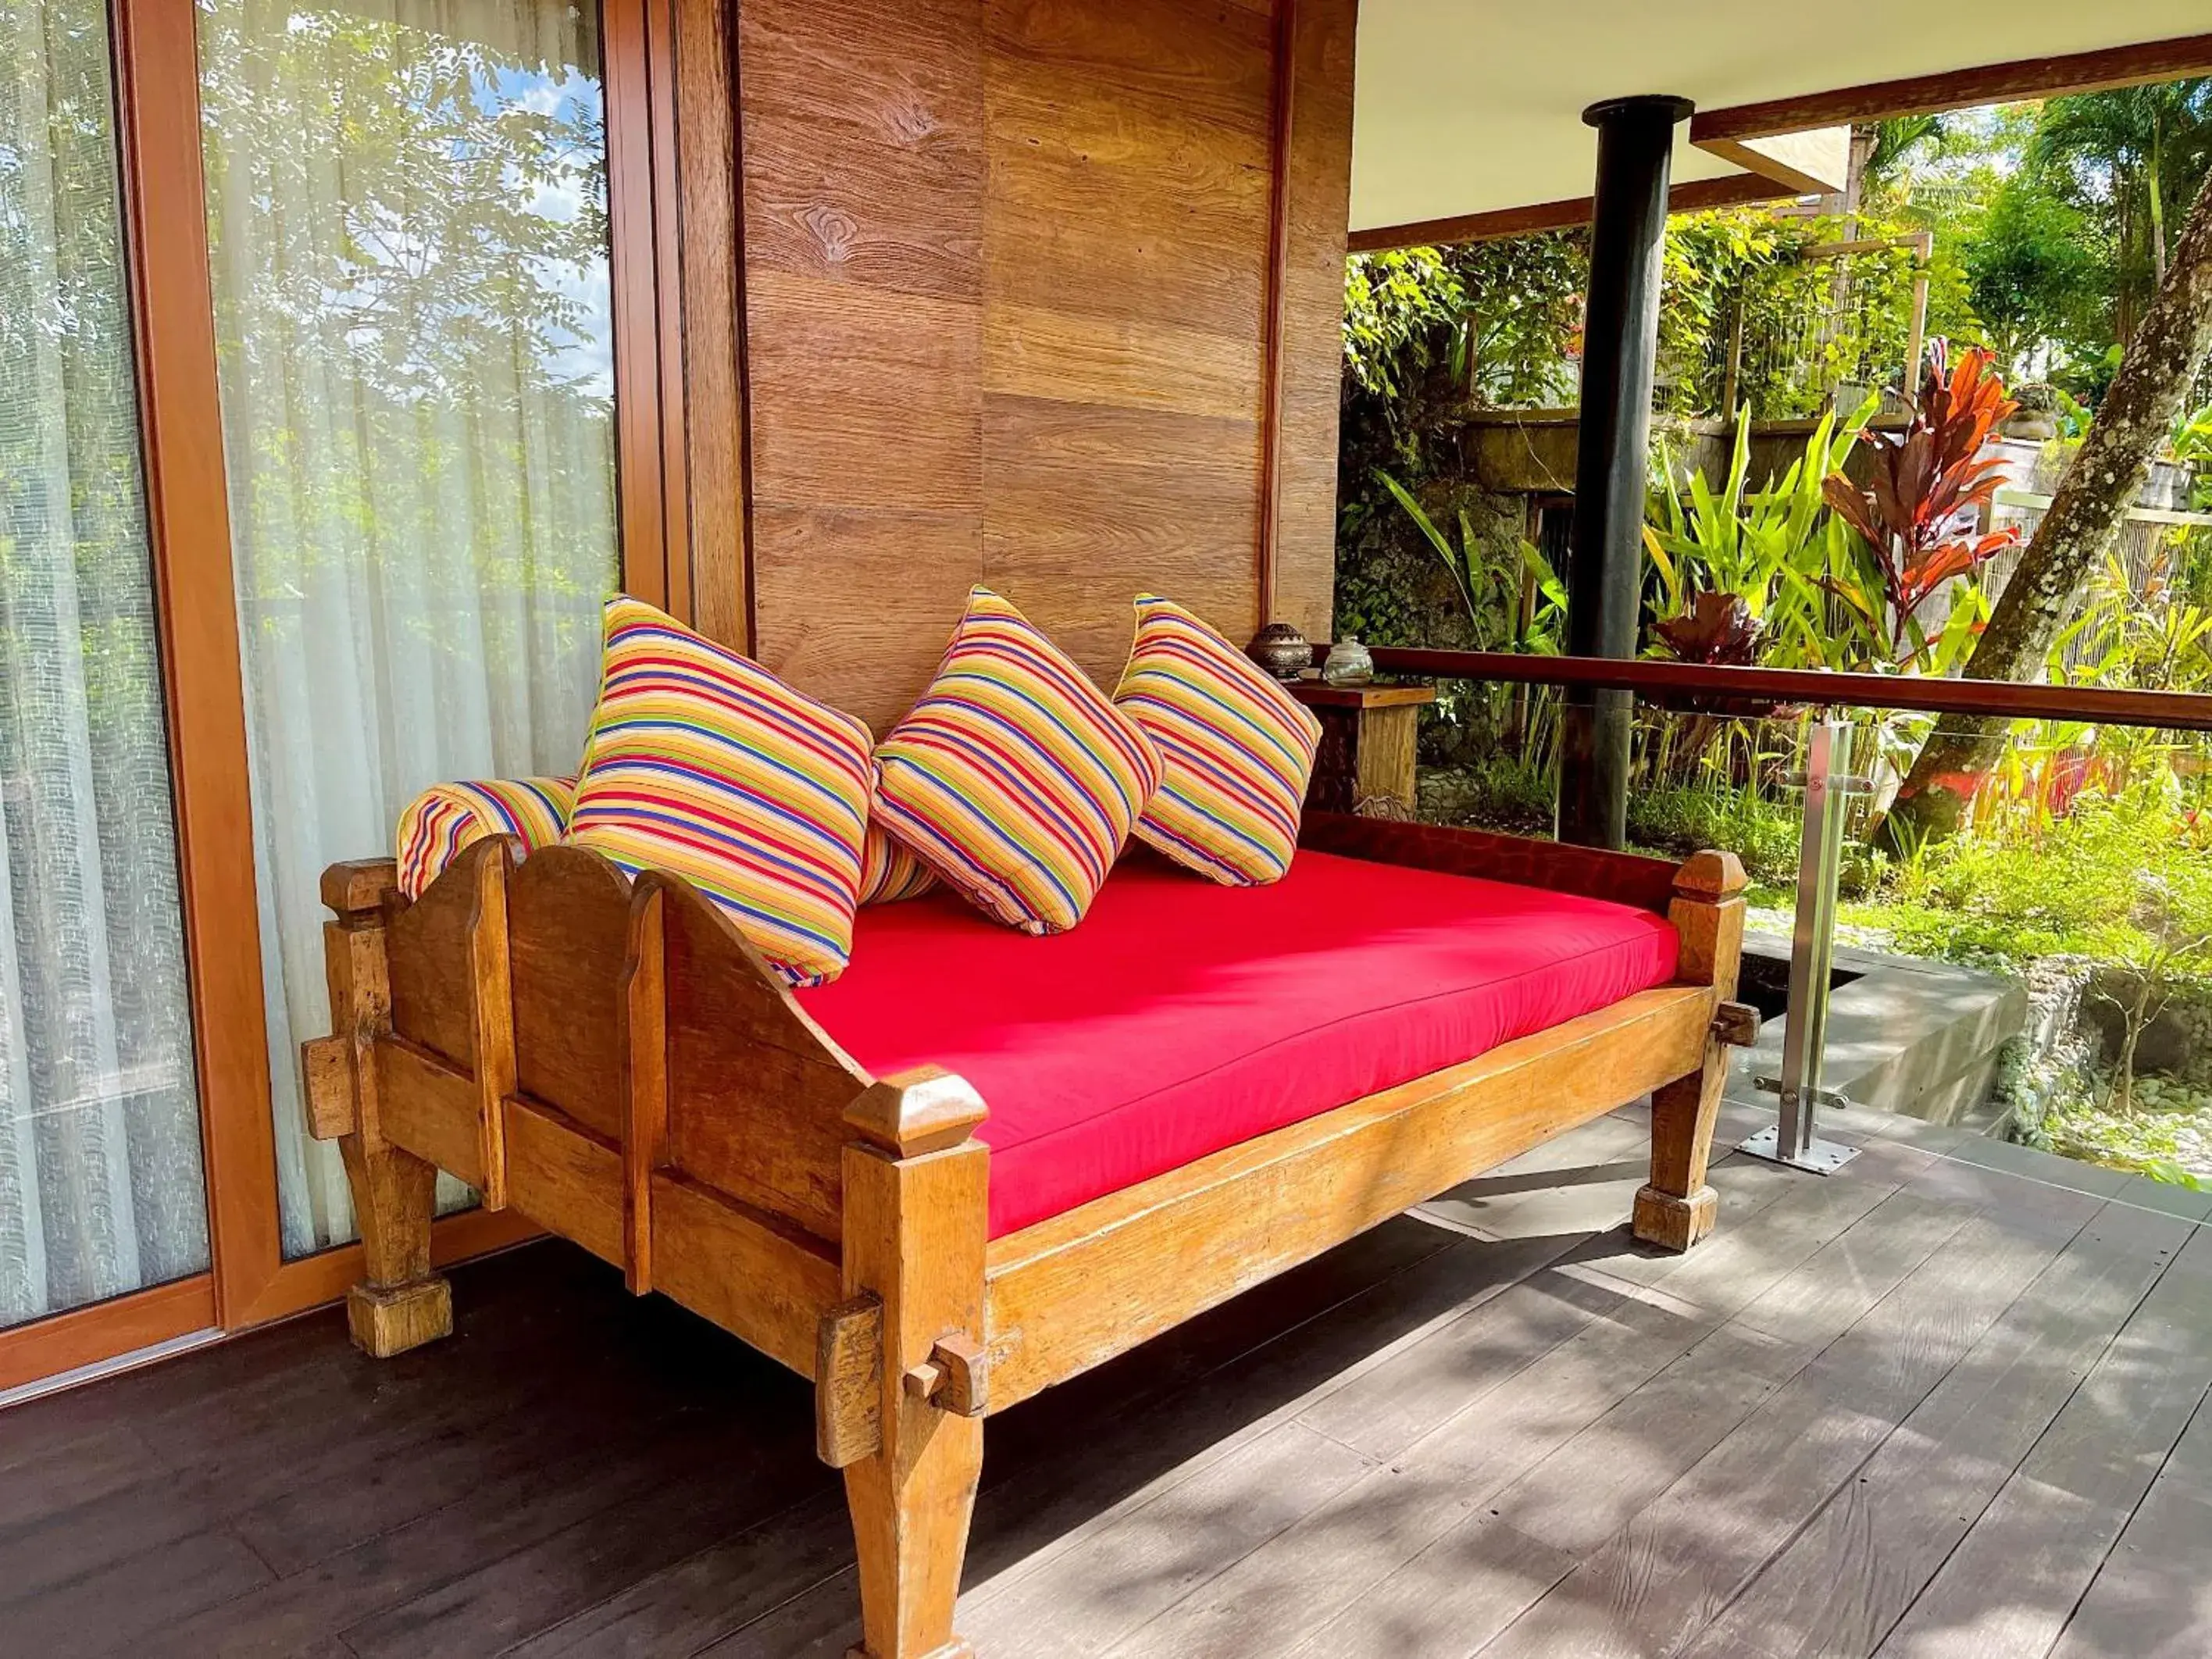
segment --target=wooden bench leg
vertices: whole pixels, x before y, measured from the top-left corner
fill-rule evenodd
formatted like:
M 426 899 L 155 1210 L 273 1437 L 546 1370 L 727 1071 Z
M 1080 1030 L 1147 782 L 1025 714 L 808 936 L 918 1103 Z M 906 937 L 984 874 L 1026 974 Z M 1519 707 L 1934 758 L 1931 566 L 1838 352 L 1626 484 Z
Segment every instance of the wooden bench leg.
M 339 1142 L 353 1195 L 365 1256 L 366 1279 L 349 1290 L 347 1303 L 349 1329 L 356 1345 L 375 1358 L 389 1358 L 452 1333 L 451 1284 L 430 1272 L 430 1242 L 437 1171 L 434 1166 L 393 1146 L 368 1152 L 360 1134 L 344 1136 Z
M 988 1149 L 968 1137 L 984 1109 L 967 1084 L 940 1073 L 877 1084 L 845 1114 L 863 1139 L 844 1151 L 844 1284 L 849 1296 L 877 1298 L 882 1305 L 882 1360 L 878 1385 L 880 1439 L 874 1451 L 843 1469 L 858 1556 L 864 1640 L 853 1659 L 967 1659 L 973 1650 L 952 1632 L 954 1613 L 981 1467 L 985 1385 L 981 1347 Z
M 1711 1143 L 1728 1072 L 1727 1049 L 1717 1036 L 1708 1036 L 1702 1068 L 1655 1091 L 1652 1099 L 1652 1159 L 1650 1181 L 1638 1192 L 1634 1203 L 1633 1233 L 1638 1240 L 1668 1250 L 1685 1251 L 1711 1231 L 1717 1218 L 1717 1195 L 1706 1181 Z

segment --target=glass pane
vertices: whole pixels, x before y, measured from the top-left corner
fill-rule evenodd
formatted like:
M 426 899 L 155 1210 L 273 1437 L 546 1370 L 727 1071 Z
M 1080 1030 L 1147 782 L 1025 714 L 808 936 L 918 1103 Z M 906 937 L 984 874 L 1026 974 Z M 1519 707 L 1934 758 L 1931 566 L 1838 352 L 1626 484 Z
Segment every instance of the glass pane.
M 106 13 L 100 0 L 0 0 L 0 1319 L 3 1326 L 204 1270 L 210 1261 L 204 1191 L 124 258 Z
M 605 155 L 597 13 L 555 0 L 202 0 L 199 24 L 204 127 L 223 415 L 245 673 L 284 1249 L 295 1256 L 353 1236 L 351 1209 L 336 1151 L 305 1136 L 296 1044 L 327 1028 L 318 879 L 328 861 L 390 850 L 397 814 L 416 791 L 442 779 L 574 772 L 596 683 L 598 605 L 617 581 Z
M 2212 735 L 2053 721 L 2020 721 L 1967 761 L 1968 805 L 1953 835 L 1905 839 L 1883 828 L 1923 747 L 1976 729 L 1924 714 L 1851 710 L 1820 1085 L 1853 1103 L 2030 1146 L 2201 1193 L 2212 1186 Z M 1738 852 L 1750 880 L 1740 994 L 1768 1020 L 1758 1047 L 1736 1060 L 1729 1097 L 1771 1121 L 1784 1073 L 1803 810 L 1806 716 L 1709 699 L 1638 708 L 1627 832 L 1632 848 L 1677 857 L 1709 844 Z M 1419 786 L 1423 817 L 1547 837 L 1559 777 L 1558 690 L 1447 680 L 1422 729 Z

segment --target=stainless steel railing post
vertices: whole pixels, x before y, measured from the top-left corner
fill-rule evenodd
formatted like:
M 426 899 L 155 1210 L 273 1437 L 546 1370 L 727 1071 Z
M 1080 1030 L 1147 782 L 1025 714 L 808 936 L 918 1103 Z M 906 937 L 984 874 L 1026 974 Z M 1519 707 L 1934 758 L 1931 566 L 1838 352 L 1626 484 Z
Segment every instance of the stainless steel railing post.
M 1825 1176 L 1855 1157 L 1856 1149 L 1817 1137 L 1817 1109 L 1822 1103 L 1846 1104 L 1822 1086 L 1827 1015 L 1832 978 L 1834 931 L 1847 796 L 1866 787 L 1850 773 L 1852 727 L 1846 720 L 1819 717 L 1808 722 L 1802 782 L 1804 802 L 1780 1078 L 1759 1077 L 1758 1084 L 1779 1094 L 1778 1125 L 1743 1141 L 1741 1150 L 1755 1156 Z

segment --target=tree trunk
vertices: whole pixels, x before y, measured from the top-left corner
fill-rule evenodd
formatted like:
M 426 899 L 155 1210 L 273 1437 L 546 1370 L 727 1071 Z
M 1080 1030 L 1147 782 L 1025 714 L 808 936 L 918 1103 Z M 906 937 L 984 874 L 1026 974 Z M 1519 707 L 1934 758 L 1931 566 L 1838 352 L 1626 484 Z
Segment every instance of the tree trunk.
M 2051 641 L 2067 619 L 2079 592 L 2103 556 L 2146 479 L 2151 460 L 2171 431 L 2197 374 L 2212 350 L 2212 179 L 2207 179 L 2181 229 L 2164 283 L 2138 325 L 2115 380 L 2041 523 L 1995 607 L 1964 672 L 1967 678 L 1996 681 L 2039 680 Z M 1948 720 L 1923 745 L 1883 825 L 1883 839 L 1893 850 L 1948 836 L 1956 829 L 1972 794 L 2000 756 L 2009 722 L 1960 718 Z

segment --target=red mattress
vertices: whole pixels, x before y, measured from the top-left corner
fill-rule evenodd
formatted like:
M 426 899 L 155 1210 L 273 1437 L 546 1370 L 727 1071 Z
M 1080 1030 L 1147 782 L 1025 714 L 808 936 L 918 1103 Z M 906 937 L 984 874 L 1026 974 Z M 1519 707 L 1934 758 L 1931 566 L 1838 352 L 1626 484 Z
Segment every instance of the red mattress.
M 1282 882 L 1254 890 L 1222 888 L 1139 853 L 1119 866 L 1079 927 L 1037 939 L 991 923 L 948 892 L 860 911 L 850 968 L 833 984 L 798 993 L 803 1005 L 856 1060 L 878 1076 L 932 1062 L 966 1077 L 990 1109 L 978 1136 L 991 1146 L 990 1230 L 994 1238 L 1242 1141 L 1455 1063 L 1671 979 L 1679 941 L 1663 918 L 1613 902 L 1303 851 Z

